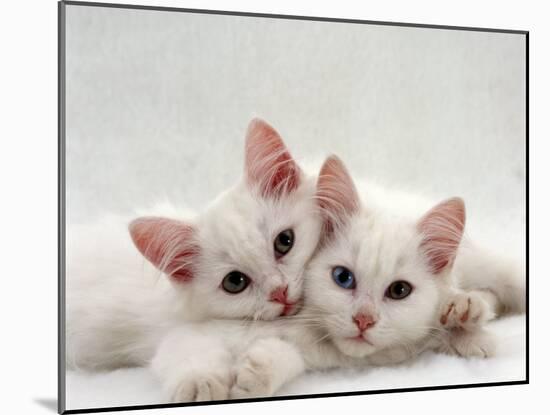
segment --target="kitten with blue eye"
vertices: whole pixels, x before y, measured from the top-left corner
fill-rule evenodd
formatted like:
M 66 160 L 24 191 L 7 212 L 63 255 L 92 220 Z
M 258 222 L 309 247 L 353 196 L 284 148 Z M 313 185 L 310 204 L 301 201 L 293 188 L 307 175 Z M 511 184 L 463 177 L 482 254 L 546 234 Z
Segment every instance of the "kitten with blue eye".
M 323 166 L 317 182 L 316 198 L 323 222 L 320 246 L 305 271 L 304 307 L 297 315 L 278 321 L 248 325 L 233 321 L 213 321 L 195 325 L 189 324 L 175 329 L 160 346 L 152 362 L 152 368 L 162 381 L 170 400 L 185 401 L 270 396 L 287 382 L 306 370 L 342 367 L 354 367 L 398 363 L 429 349 L 465 356 L 487 357 L 493 354 L 495 343 L 490 333 L 484 330 L 484 323 L 505 308 L 515 312 L 524 311 L 524 278 L 507 261 L 487 256 L 462 241 L 465 222 L 465 204 L 458 198 L 446 200 L 418 215 L 412 199 L 408 199 L 408 214 L 398 213 L 383 201 L 377 190 L 371 189 L 374 194 L 360 199 L 354 184 L 343 164 L 335 157 L 330 157 Z M 491 270 L 495 273 L 477 280 L 470 275 L 464 281 L 464 274 L 475 270 Z M 396 196 L 385 200 L 396 201 Z M 477 285 L 467 286 L 474 280 Z
M 237 184 L 223 193 L 199 215 L 187 216 L 171 205 L 158 208 L 155 216 L 144 216 L 130 222 L 128 235 L 127 224 L 131 220 L 114 217 L 92 225 L 70 226 L 67 239 L 66 305 L 67 364 L 71 367 L 101 369 L 147 364 L 158 343 L 169 329 L 185 321 L 198 321 L 213 318 L 227 318 L 251 320 L 270 320 L 295 313 L 299 307 L 302 294 L 302 273 L 318 242 L 321 223 L 313 197 L 315 190 L 315 175 L 307 176 L 294 161 L 278 133 L 264 121 L 255 118 L 250 124 L 246 134 L 244 175 Z

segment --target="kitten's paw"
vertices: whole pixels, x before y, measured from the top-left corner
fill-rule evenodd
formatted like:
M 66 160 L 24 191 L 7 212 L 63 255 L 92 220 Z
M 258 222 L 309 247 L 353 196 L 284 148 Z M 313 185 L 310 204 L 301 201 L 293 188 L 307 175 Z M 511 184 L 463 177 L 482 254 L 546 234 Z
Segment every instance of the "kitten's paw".
M 458 328 L 470 331 L 476 330 L 493 317 L 493 314 L 488 303 L 478 294 L 470 292 L 460 292 L 449 297 L 442 305 L 440 316 L 440 322 L 442 326 L 448 329 Z
M 443 351 L 449 354 L 453 354 L 463 357 L 470 357 L 487 358 L 495 355 L 497 345 L 495 337 L 490 333 L 484 330 L 477 330 L 472 332 L 461 329 L 454 329 L 449 332 L 447 340 L 443 346 Z
M 261 347 L 261 341 L 260 343 L 249 350 L 240 364 L 236 368 L 233 385 L 230 392 L 230 398 L 241 398 L 264 397 L 272 396 L 275 391 L 273 389 L 273 360 L 268 348 Z
M 229 373 L 214 373 L 210 374 L 198 374 L 181 379 L 171 388 L 170 397 L 172 402 L 192 402 L 197 401 L 224 400 L 228 399 L 231 380 Z

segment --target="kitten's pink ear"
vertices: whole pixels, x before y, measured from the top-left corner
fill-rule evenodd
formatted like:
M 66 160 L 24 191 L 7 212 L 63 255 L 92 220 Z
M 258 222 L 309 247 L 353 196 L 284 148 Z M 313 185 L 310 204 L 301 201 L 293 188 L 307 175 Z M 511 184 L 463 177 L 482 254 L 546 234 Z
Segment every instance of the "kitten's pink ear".
M 418 223 L 418 228 L 423 238 L 421 243 L 421 247 L 424 251 L 434 274 L 438 274 L 448 266 L 452 266 L 463 234 L 465 223 L 465 207 L 462 198 L 451 198 L 437 205 L 428 212 Z
M 360 203 L 358 194 L 352 179 L 342 161 L 337 156 L 331 155 L 324 163 L 319 174 L 317 184 L 316 197 L 318 205 L 325 220 L 326 230 L 330 232 L 343 223 L 352 215 L 358 212 Z
M 248 183 L 254 186 L 258 186 L 260 193 L 263 197 L 273 197 L 277 198 L 293 191 L 299 186 L 301 174 L 300 168 L 293 159 L 278 133 L 268 124 L 263 120 L 256 118 L 250 122 L 246 135 L 245 154 L 245 172 Z
M 195 232 L 193 227 L 180 221 L 157 217 L 141 217 L 131 222 L 129 226 L 129 230 L 134 243 L 143 256 L 159 269 L 163 272 L 169 275 L 177 281 L 182 282 L 191 280 L 193 276 L 193 263 L 199 253 L 199 248 L 194 239 Z

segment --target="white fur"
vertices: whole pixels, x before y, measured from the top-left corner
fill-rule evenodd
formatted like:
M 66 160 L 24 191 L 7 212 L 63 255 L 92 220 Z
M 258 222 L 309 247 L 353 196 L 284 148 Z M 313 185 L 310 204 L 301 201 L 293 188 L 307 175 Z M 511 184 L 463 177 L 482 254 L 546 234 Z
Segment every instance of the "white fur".
M 269 293 L 278 286 L 288 284 L 290 302 L 299 301 L 302 295 L 302 277 L 303 271 L 315 248 L 319 237 L 320 223 L 312 197 L 314 189 L 314 179 L 308 177 L 296 191 L 279 200 L 269 200 L 256 197 L 242 184 L 221 196 L 201 218 L 197 225 L 200 231 L 200 242 L 202 250 L 199 274 L 194 285 L 189 287 L 192 293 L 193 310 L 199 310 L 204 317 L 272 319 L 280 315 L 283 305 L 268 301 Z M 227 294 L 218 287 L 223 276 L 234 270 L 239 270 L 249 276 L 254 282 L 242 293 L 235 295 Z M 273 254 L 273 241 L 280 232 L 290 228 L 295 232 L 295 243 L 290 252 L 279 261 L 275 260 Z
M 270 396 L 279 388 L 305 370 L 394 364 L 408 359 L 428 349 L 466 357 L 489 357 L 495 353 L 495 339 L 482 327 L 495 313 L 505 310 L 521 312 L 524 292 L 523 274 L 516 268 L 505 268 L 506 261 L 464 243 L 453 266 L 434 276 L 427 262 L 426 251 L 421 248 L 422 236 L 416 224 L 432 205 L 417 197 L 369 185 L 361 192 L 368 195 L 362 202 L 364 208 L 341 226 L 317 252 L 307 268 L 305 283 L 305 305 L 298 315 L 274 322 L 248 325 L 233 321 L 204 323 L 197 327 L 177 328 L 170 340 L 173 353 L 158 352 L 153 362 L 154 371 L 169 389 L 167 397 L 174 396 L 170 388 L 177 390 L 189 382 L 187 371 L 177 371 L 175 362 L 185 358 L 193 368 L 202 359 L 204 352 L 193 354 L 189 348 L 196 341 L 201 343 L 206 336 L 209 345 L 200 379 L 224 373 L 224 379 L 231 379 L 224 387 L 224 393 L 231 398 Z M 336 266 L 345 266 L 353 271 L 357 279 L 357 289 L 345 290 L 335 284 L 331 277 L 331 269 Z M 359 333 L 352 318 L 358 311 L 376 315 L 377 324 L 366 331 L 367 342 L 349 339 Z M 410 282 L 414 288 L 412 294 L 403 300 L 393 300 L 383 296 L 390 282 L 401 279 Z M 207 356 L 225 354 L 224 363 Z M 179 354 L 177 345 L 189 344 Z M 179 378 L 179 382 L 171 383 L 165 380 Z
M 226 395 L 235 397 L 269 395 L 305 368 L 392 363 L 409 358 L 425 348 L 428 340 L 438 331 L 438 314 L 434 312 L 435 304 L 443 304 L 455 295 L 451 290 L 445 300 L 441 298 L 445 286 L 452 283 L 469 290 L 477 290 L 494 309 L 485 311 L 488 319 L 493 312 L 505 309 L 522 311 L 524 285 L 521 272 L 505 265 L 509 262 L 480 250 L 461 246 L 455 265 L 455 272 L 438 280 L 429 278 L 421 257 L 412 248 L 419 243 L 413 224 L 431 205 L 428 201 L 400 192 L 393 192 L 370 183 L 360 185 L 365 211 L 311 261 L 307 289 L 308 307 L 294 318 L 284 319 L 283 338 L 291 340 L 287 348 L 305 351 L 283 362 L 293 362 L 287 369 L 282 363 L 267 365 L 257 376 L 274 375 L 265 389 L 242 386 L 250 382 L 249 364 L 244 363 L 241 370 L 234 369 L 235 359 L 251 361 L 237 350 L 227 357 L 223 344 L 216 353 L 215 341 L 207 341 L 211 365 L 203 368 L 196 367 L 205 349 L 201 335 L 191 332 L 177 336 L 166 334 L 184 322 L 212 318 L 272 318 L 278 316 L 281 306 L 266 301 L 266 295 L 277 281 L 277 267 L 270 266 L 268 252 L 277 231 L 294 223 L 298 241 L 302 234 L 310 238 L 301 240 L 307 247 L 294 246 L 298 253 L 285 275 L 294 275 L 296 279 L 289 279 L 293 299 L 297 299 L 302 288 L 300 278 L 303 265 L 315 246 L 319 224 L 312 219 L 313 181 L 311 177 L 296 196 L 305 199 L 303 205 L 291 199 L 286 207 L 281 201 L 271 206 L 247 193 L 242 184 L 220 196 L 201 217 L 192 221 L 200 226 L 202 242 L 207 252 L 201 273 L 194 281 L 184 286 L 173 283 L 141 257 L 128 236 L 125 219 L 113 218 L 91 226 L 73 226 L 69 228 L 67 270 L 67 317 L 68 361 L 72 366 L 95 369 L 148 364 L 154 354 L 153 367 L 163 383 L 169 400 L 223 399 Z M 371 332 L 377 348 L 340 339 L 355 330 L 350 316 L 363 305 L 335 284 L 330 277 L 329 264 L 349 265 L 373 280 L 360 292 L 369 298 L 376 293 L 377 299 L 391 278 L 402 275 L 415 285 L 416 299 L 391 305 L 381 299 L 374 303 L 378 311 L 388 318 Z M 251 270 L 261 270 L 265 285 L 241 298 L 231 296 L 218 289 L 220 279 L 235 266 L 251 275 Z M 442 337 L 437 346 L 440 351 L 465 355 L 489 355 L 495 348 L 489 336 L 466 334 L 461 336 Z M 176 218 L 182 215 L 169 205 L 148 212 Z M 238 331 L 225 330 L 227 339 L 243 340 Z M 256 345 L 254 355 L 277 356 Z M 254 223 L 262 223 L 262 218 L 269 218 L 269 230 L 264 226 L 250 227 Z M 190 357 L 194 369 L 182 370 Z M 251 337 L 261 339 L 261 330 Z M 369 360 L 355 359 L 369 355 Z M 192 349 L 181 348 L 182 342 Z
M 430 272 L 417 223 L 433 204 L 419 197 L 359 181 L 357 187 L 363 198 L 359 212 L 354 212 L 349 221 L 334 221 L 339 225 L 327 243 L 323 243 L 309 265 L 305 286 L 306 308 L 296 317 L 270 323 L 214 322 L 198 326 L 189 322 L 216 319 L 273 320 L 281 314 L 284 306 L 269 300 L 270 293 L 277 287 L 288 285 L 288 301 L 295 302 L 302 300 L 304 271 L 319 242 L 322 226 L 318 202 L 323 199 L 315 195 L 315 173 L 304 174 L 289 157 L 276 132 L 259 120 L 252 122 L 246 147 L 249 165 L 244 178 L 238 184 L 221 195 L 199 215 L 187 215 L 168 205 L 149 213 L 184 221 L 193 227 L 200 254 L 193 264 L 193 277 L 185 283 L 163 274 L 142 258 L 129 236 L 127 226 L 132 218 L 111 218 L 90 226 L 69 226 L 67 249 L 67 361 L 70 366 L 97 369 L 152 363 L 152 368 L 161 379 L 169 400 L 203 400 L 270 395 L 305 369 L 396 363 L 429 348 L 466 356 L 487 356 L 494 352 L 492 339 L 480 329 L 494 313 L 524 311 L 525 283 L 521 268 L 466 241 L 462 243 L 452 271 L 435 276 Z M 220 286 L 224 276 L 235 269 L 246 274 L 253 282 L 241 294 L 227 294 Z M 339 264 L 351 268 L 359 281 L 356 291 L 344 290 L 331 281 L 331 269 Z M 396 279 L 405 279 L 414 285 L 414 294 L 399 302 L 383 297 L 388 285 Z M 292 228 L 296 236 L 292 250 L 279 261 L 273 255 L 273 241 L 281 231 Z M 376 316 L 377 324 L 367 332 L 368 342 L 348 339 L 358 334 L 352 317 L 359 312 Z M 333 181 L 325 189 L 345 198 L 342 187 L 351 181 Z M 334 198 L 337 216 L 360 205 L 340 202 Z M 446 327 L 441 327 L 440 318 L 449 310 L 453 311 Z M 280 181 L 280 170 L 289 171 L 290 178 Z M 460 318 L 467 312 L 469 318 L 463 322 Z
M 320 226 L 314 199 L 314 178 L 303 175 L 300 187 L 290 194 L 276 199 L 261 198 L 243 181 L 221 195 L 198 217 L 185 216 L 166 204 L 147 213 L 188 221 L 199 230 L 198 236 L 201 252 L 193 279 L 184 283 L 172 281 L 143 258 L 131 241 L 127 227 L 132 218 L 112 217 L 91 225 L 72 225 L 68 227 L 67 246 L 66 297 L 67 315 L 67 362 L 72 367 L 99 369 L 143 364 L 148 361 L 167 330 L 182 322 L 215 318 L 270 319 L 280 316 L 284 306 L 269 300 L 269 294 L 277 286 L 288 284 L 288 301 L 295 302 L 302 297 L 302 273 L 317 244 Z M 237 269 L 249 276 L 253 281 L 247 289 L 239 294 L 228 294 L 220 286 L 225 274 Z M 273 253 L 273 242 L 278 233 L 291 227 L 295 232 L 295 242 L 291 251 L 280 260 L 276 260 Z
M 166 278 L 162 278 L 158 271 L 141 256 L 129 238 L 125 219 L 111 217 L 91 225 L 72 225 L 68 227 L 67 243 L 66 296 L 66 316 L 67 362 L 70 367 L 93 369 L 140 365 L 147 361 L 154 343 L 160 332 L 184 312 L 177 307 L 182 303 Z

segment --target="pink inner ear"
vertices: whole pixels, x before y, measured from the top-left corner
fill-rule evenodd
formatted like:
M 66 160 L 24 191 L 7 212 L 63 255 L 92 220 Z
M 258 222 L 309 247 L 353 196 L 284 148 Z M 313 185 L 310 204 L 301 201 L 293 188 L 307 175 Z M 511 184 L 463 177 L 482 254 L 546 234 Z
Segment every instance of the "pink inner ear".
M 142 217 L 131 222 L 129 226 L 129 230 L 134 243 L 143 256 L 163 272 L 169 275 L 176 280 L 182 282 L 191 280 L 193 276 L 193 262 L 199 254 L 199 249 L 197 244 L 194 240 L 194 228 L 191 226 L 179 221 L 164 218 L 152 217 Z
M 301 173 L 299 166 L 296 164 L 278 133 L 268 124 L 264 121 L 260 119 L 253 119 L 250 123 L 247 132 L 245 150 L 245 169 L 248 182 L 259 186 L 262 197 L 279 197 L 295 190 L 299 186 Z
M 465 224 L 465 208 L 463 200 L 459 198 L 452 198 L 441 203 L 430 210 L 420 221 L 418 225 L 419 230 L 423 236 L 421 246 L 428 258 L 429 263 L 434 273 L 437 274 L 447 267 L 452 265 L 456 256 L 458 248 L 462 238 Z
M 326 222 L 327 231 L 330 232 L 358 211 L 360 203 L 356 188 L 347 170 L 341 160 L 332 154 L 324 163 L 321 169 L 317 183 L 317 190 L 316 195 L 317 201 Z

